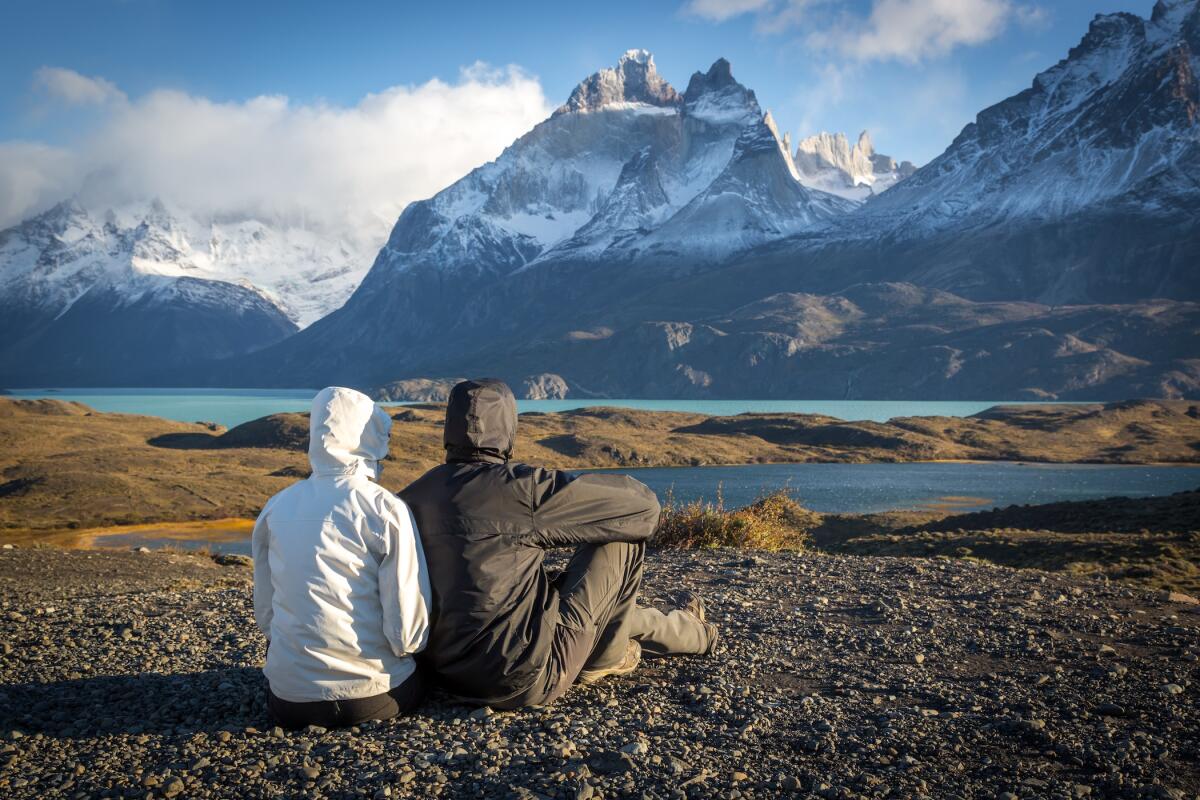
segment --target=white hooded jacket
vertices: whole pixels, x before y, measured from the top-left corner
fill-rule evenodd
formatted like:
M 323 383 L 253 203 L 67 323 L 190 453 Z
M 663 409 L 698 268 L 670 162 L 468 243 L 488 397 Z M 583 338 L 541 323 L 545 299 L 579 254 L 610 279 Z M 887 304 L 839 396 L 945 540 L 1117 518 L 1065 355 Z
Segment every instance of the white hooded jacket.
M 386 455 L 392 419 L 365 395 L 350 389 L 330 386 L 312 400 L 309 454 L 313 474 L 272 497 L 263 509 L 253 531 L 255 620 L 270 642 L 264 672 L 275 696 L 293 702 L 362 698 L 384 693 L 404 682 L 416 670 L 412 656 L 425 646 L 429 626 L 430 588 L 424 558 L 411 514 L 403 501 L 371 480 L 380 474 L 380 460 Z

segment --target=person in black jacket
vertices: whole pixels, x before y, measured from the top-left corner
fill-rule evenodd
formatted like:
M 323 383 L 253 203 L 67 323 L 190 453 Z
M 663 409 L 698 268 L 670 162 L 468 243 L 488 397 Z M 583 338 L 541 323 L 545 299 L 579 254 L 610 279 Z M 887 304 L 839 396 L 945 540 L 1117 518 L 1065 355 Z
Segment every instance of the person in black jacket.
M 637 605 L 646 541 L 654 531 L 661 508 L 652 490 L 626 475 L 578 475 L 511 462 L 517 422 L 516 403 L 510 388 L 498 379 L 480 379 L 458 383 L 449 395 L 444 432 L 446 463 L 430 470 L 399 494 L 414 515 L 428 567 L 433 598 L 432 624 L 428 644 L 420 660 L 428 676 L 458 698 L 499 708 L 546 705 L 560 697 L 577 679 L 585 683 L 634 671 L 643 652 L 655 656 L 711 653 L 718 631 L 704 619 L 704 606 L 698 596 L 686 592 L 680 608 L 667 614 Z M 565 570 L 554 577 L 542 566 L 546 548 L 577 547 Z

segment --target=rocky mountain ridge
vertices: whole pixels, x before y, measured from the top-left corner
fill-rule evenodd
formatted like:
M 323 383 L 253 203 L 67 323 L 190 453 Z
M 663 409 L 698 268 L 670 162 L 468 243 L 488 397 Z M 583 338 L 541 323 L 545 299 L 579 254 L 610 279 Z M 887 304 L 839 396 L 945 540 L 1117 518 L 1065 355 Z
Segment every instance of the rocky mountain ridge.
M 823 132 L 800 140 L 797 144 L 793 157 L 800 180 L 807 185 L 850 199 L 861 201 L 887 190 L 916 171 L 916 167 L 911 161 L 900 161 L 876 152 L 868 131 L 863 131 L 852 146 L 844 134 Z

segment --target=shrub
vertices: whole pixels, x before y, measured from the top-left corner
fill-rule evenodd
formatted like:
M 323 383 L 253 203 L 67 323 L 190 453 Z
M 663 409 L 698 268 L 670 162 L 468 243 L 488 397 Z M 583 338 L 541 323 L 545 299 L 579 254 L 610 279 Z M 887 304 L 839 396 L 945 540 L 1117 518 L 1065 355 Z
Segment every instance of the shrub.
M 820 515 L 805 508 L 785 489 L 765 494 L 747 507 L 725 510 L 719 486 L 716 503 L 698 500 L 683 504 L 675 504 L 673 494 L 668 494 L 659 523 L 650 543 L 656 547 L 693 549 L 723 547 L 734 547 L 774 551 L 786 549 L 799 550 L 807 546 L 809 532 L 822 522 Z

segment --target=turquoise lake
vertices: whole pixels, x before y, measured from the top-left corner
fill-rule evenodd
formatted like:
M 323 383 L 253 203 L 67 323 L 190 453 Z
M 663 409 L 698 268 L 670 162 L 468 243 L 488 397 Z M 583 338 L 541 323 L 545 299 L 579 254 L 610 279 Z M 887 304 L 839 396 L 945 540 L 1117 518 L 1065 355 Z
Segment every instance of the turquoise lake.
M 273 413 L 307 411 L 315 390 L 301 389 L 264 390 L 260 389 L 102 389 L 14 389 L 11 396 L 27 398 L 50 398 L 81 402 L 100 411 L 150 415 L 186 422 L 207 421 L 230 427 Z M 570 399 L 566 400 L 520 400 L 520 411 L 552 412 L 592 406 L 616 406 L 636 409 L 682 411 L 714 415 L 731 415 L 749 412 L 785 412 L 824 414 L 847 420 L 869 420 L 881 422 L 899 416 L 969 416 L 998 404 L 1017 405 L 1022 403 L 995 401 L 900 401 L 714 400 Z

